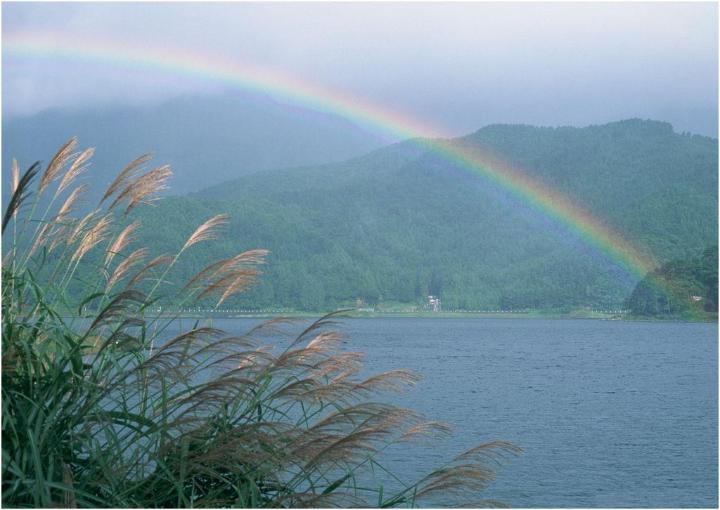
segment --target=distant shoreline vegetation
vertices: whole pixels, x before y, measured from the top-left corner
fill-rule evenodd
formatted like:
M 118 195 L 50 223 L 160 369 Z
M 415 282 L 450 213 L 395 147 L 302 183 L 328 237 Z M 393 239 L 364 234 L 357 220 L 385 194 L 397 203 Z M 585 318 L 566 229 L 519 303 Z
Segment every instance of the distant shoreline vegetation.
M 626 303 L 634 316 L 640 318 L 672 319 L 704 321 L 718 320 L 718 246 L 714 245 L 705 249 L 700 256 L 673 260 L 663 265 L 645 277 L 636 287 Z
M 718 322 L 717 314 L 708 313 L 689 316 L 657 316 L 634 314 L 629 310 L 608 311 L 583 309 L 569 310 L 486 311 L 442 311 L 438 312 L 426 311 L 361 311 L 348 309 L 343 311 L 343 317 L 347 319 L 370 319 L 377 318 L 462 319 L 545 319 L 568 320 L 576 319 L 593 320 L 652 321 L 677 322 Z M 168 311 L 157 314 L 159 316 L 181 320 L 198 320 L 202 323 L 207 320 L 258 319 L 265 319 L 283 317 L 303 318 L 310 319 L 327 312 L 292 310 L 239 310 L 235 311 L 196 312 L 190 311 Z M 83 318 L 77 315 L 66 313 L 61 316 L 68 318 Z

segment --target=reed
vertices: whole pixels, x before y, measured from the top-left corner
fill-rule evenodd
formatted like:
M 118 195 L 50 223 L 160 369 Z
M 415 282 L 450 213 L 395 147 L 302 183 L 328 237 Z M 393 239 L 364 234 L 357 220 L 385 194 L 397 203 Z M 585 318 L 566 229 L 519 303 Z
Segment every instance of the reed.
M 169 176 L 169 167 L 145 171 L 146 155 L 129 164 L 106 192 L 97 210 L 74 217 L 76 197 L 85 190 L 75 179 L 87 166 L 93 150 L 76 152 L 73 138 L 58 151 L 38 182 L 39 162 L 22 174 L 14 170 L 13 195 L 3 218 L 2 321 L 2 505 L 10 507 L 196 507 L 415 506 L 440 493 L 448 504 L 477 503 L 477 495 L 493 479 L 498 460 L 521 451 L 507 442 L 489 442 L 460 455 L 446 465 L 392 493 L 361 485 L 363 471 L 379 464 L 379 456 L 391 444 L 449 432 L 447 425 L 427 420 L 411 410 L 373 401 L 379 393 L 399 390 L 418 381 L 416 374 L 401 369 L 361 379 L 362 354 L 340 351 L 335 313 L 325 316 L 293 335 L 296 324 L 286 319 L 273 319 L 238 337 L 198 324 L 177 335 L 167 333 L 173 318 L 150 313 L 150 306 L 191 303 L 215 295 L 219 303 L 253 283 L 267 252 L 251 250 L 204 268 L 175 295 L 154 295 L 183 253 L 197 243 L 211 241 L 228 217 L 217 216 L 200 225 L 176 254 L 162 254 L 145 263 L 147 248 L 130 248 L 139 223 L 123 224 L 128 210 L 154 200 Z M 31 214 L 44 203 L 41 196 L 56 185 L 53 199 L 66 192 L 67 196 L 55 212 L 52 199 L 40 223 L 22 216 L 36 184 Z M 12 221 L 12 233 L 5 235 L 5 227 Z

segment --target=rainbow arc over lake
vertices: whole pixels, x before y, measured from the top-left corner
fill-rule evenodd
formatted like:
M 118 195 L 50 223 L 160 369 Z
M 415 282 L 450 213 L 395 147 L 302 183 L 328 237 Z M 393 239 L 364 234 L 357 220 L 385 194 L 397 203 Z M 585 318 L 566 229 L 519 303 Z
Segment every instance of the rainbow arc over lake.
M 434 127 L 384 106 L 271 69 L 210 54 L 175 48 L 153 48 L 126 42 L 101 39 L 86 39 L 60 32 L 6 32 L 3 36 L 3 57 L 69 60 L 125 67 L 209 80 L 245 90 L 259 92 L 309 108 L 333 113 L 346 118 L 367 129 L 402 139 L 409 139 L 468 173 L 479 176 L 504 189 L 517 199 L 539 211 L 571 231 L 636 277 L 641 278 L 657 266 L 650 254 L 639 249 L 600 219 L 582 208 L 568 197 L 549 187 L 526 172 L 458 140 L 451 140 Z

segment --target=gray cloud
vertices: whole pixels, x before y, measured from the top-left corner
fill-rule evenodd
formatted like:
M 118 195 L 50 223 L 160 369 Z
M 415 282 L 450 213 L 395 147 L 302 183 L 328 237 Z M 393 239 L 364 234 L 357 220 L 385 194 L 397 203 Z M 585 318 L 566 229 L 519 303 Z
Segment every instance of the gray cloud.
M 713 3 L 547 3 L 417 3 L 200 3 L 71 3 L 6 3 L 3 7 L 3 33 L 30 30 L 56 29 L 89 37 L 106 37 L 161 47 L 188 48 L 269 67 L 388 106 L 459 135 L 491 122 L 519 122 L 548 125 L 596 123 L 636 116 L 672 121 L 677 129 L 712 134 L 717 132 L 717 6 Z M 71 107 L 149 102 L 188 92 L 216 93 L 224 88 L 216 83 L 108 66 L 4 57 L 3 65 L 3 109 L 8 114 L 25 114 L 51 107 Z

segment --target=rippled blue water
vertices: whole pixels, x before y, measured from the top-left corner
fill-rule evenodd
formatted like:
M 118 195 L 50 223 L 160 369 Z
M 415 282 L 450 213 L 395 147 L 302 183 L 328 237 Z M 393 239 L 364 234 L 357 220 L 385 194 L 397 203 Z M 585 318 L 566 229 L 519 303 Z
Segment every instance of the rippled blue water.
M 364 351 L 372 373 L 402 367 L 422 372 L 424 380 L 395 401 L 423 412 L 428 418 L 445 420 L 455 426 L 455 436 L 429 445 L 416 445 L 389 452 L 388 466 L 407 480 L 414 479 L 465 449 L 490 439 L 506 439 L 522 447 L 526 451 L 506 466 L 482 497 L 498 499 L 514 507 L 718 507 L 718 330 L 716 324 L 629 322 L 585 320 L 478 319 L 346 319 L 341 326 L 348 339 L 345 349 Z M 226 320 L 214 324 L 231 332 L 240 332 L 258 321 Z

